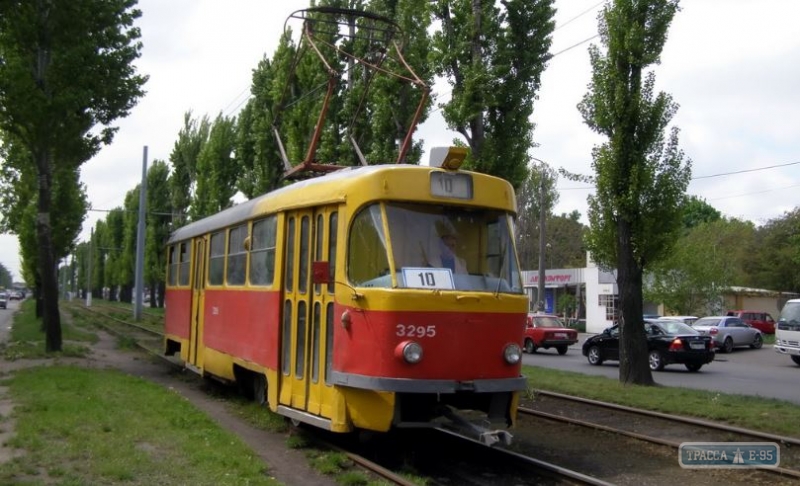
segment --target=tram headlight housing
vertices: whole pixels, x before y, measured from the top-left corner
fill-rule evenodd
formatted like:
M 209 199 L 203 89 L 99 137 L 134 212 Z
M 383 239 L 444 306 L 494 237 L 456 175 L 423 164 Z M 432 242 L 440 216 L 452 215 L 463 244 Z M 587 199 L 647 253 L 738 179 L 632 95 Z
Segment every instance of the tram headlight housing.
M 522 357 L 522 351 L 520 346 L 515 343 L 511 343 L 506 346 L 504 350 L 504 358 L 508 364 L 516 364 L 520 362 Z
M 408 364 L 415 364 L 420 362 L 423 357 L 423 348 L 419 343 L 412 341 L 404 341 L 397 346 L 395 350 L 395 355 L 404 359 Z

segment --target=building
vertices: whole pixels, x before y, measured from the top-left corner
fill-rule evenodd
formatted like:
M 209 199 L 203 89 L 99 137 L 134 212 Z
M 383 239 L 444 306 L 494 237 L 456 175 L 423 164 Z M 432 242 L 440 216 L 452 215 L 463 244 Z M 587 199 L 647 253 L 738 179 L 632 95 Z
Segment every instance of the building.
M 561 315 L 568 320 L 585 320 L 585 332 L 590 333 L 599 333 L 615 323 L 618 310 L 618 287 L 616 281 L 616 271 L 608 271 L 600 268 L 587 255 L 587 267 L 576 269 L 549 269 L 545 271 L 545 279 L 544 312 Z M 732 287 L 723 295 L 722 310 L 712 312 L 724 314 L 727 310 L 744 309 L 766 312 L 777 318 L 783 305 L 788 299 L 800 297 L 799 294 L 741 287 Z M 539 271 L 522 271 L 523 286 L 529 298 L 529 311 L 537 311 Z M 664 307 L 660 304 L 645 302 L 643 306 L 643 314 L 664 315 Z

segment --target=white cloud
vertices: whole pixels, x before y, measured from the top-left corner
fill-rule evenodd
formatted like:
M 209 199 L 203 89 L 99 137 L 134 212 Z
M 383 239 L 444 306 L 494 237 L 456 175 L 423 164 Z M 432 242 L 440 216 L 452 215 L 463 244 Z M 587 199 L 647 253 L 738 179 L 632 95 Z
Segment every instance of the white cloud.
M 657 88 L 671 94 L 681 107 L 673 122 L 681 129 L 681 147 L 694 162 L 694 176 L 753 169 L 799 161 L 797 135 L 800 131 L 800 65 L 793 61 L 800 57 L 800 37 L 796 35 L 796 19 L 800 18 L 800 3 L 783 0 L 694 0 L 684 2 L 672 25 L 660 66 L 656 66 Z M 234 113 L 247 96 L 252 71 L 263 56 L 272 56 L 288 14 L 308 6 L 308 1 L 229 0 L 140 0 L 143 56 L 137 63 L 140 72 L 150 76 L 146 95 L 126 119 L 118 121 L 119 130 L 112 145 L 84 165 L 82 173 L 94 209 L 109 209 L 122 205 L 126 192 L 134 188 L 141 178 L 142 147 L 149 146 L 149 159 L 168 159 L 187 110 L 192 110 L 196 116 Z M 562 52 L 549 62 L 534 110 L 534 139 L 540 146 L 532 150 L 533 156 L 573 172 L 591 174 L 591 148 L 604 140 L 585 127 L 576 108 L 591 77 L 586 43 L 569 48 L 597 34 L 598 0 L 556 0 L 557 14 L 552 53 Z M 693 181 L 688 192 L 701 196 L 726 215 L 763 222 L 797 206 L 800 175 L 797 165 Z M 558 186 L 562 191 L 557 213 L 577 210 L 586 215 L 586 196 L 592 191 L 584 185 L 561 179 Z M 417 132 L 428 147 L 448 144 L 459 135 L 448 131 L 437 112 Z M 19 278 L 17 237 L 3 234 L 0 238 L 0 261 Z M 81 239 L 88 238 L 89 228 L 106 213 L 90 211 Z M 449 86 L 440 82 L 434 91 L 449 97 Z

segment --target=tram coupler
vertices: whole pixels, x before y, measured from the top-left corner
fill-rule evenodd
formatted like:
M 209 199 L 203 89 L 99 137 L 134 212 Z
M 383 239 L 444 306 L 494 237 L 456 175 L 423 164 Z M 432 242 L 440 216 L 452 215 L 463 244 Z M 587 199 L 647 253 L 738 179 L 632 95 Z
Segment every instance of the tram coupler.
M 448 419 L 452 421 L 456 429 L 464 433 L 474 435 L 479 442 L 487 446 L 491 447 L 498 443 L 505 445 L 510 445 L 513 438 L 512 434 L 504 430 L 489 430 L 483 427 L 478 426 L 458 415 L 450 407 L 443 407 L 442 414 Z

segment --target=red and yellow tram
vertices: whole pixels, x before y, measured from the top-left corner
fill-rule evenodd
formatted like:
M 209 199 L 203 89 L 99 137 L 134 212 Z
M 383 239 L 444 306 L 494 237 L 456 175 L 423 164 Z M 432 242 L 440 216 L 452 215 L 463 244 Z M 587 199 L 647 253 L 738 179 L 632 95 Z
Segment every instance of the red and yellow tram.
M 179 228 L 169 238 L 165 334 L 165 353 L 179 356 L 187 367 L 203 375 L 233 381 L 281 415 L 336 432 L 432 426 L 450 418 L 463 423 L 461 410 L 478 411 L 482 421 L 513 425 L 519 392 L 527 387 L 521 372 L 521 344 L 528 302 L 522 286 L 513 239 L 513 222 L 516 206 L 513 188 L 502 179 L 474 172 L 413 165 L 378 165 L 348 168 L 296 183 Z M 484 431 L 490 443 L 506 436 L 504 431 Z

